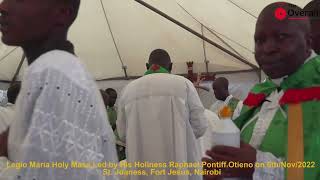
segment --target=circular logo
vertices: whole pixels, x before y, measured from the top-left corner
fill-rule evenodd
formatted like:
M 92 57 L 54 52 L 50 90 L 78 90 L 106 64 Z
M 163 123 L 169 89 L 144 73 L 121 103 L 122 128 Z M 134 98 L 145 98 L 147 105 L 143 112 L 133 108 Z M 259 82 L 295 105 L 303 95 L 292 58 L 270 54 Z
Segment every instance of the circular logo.
M 287 13 L 285 9 L 280 7 L 276 9 L 274 14 L 276 19 L 280 20 L 284 20 L 287 16 Z

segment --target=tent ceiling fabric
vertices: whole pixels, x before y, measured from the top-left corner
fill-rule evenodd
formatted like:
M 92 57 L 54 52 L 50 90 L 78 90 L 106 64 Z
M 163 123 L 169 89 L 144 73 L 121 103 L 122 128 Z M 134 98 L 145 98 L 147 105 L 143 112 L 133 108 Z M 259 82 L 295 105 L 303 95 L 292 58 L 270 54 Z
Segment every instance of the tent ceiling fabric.
M 146 8 L 133 0 L 82 0 L 78 18 L 70 30 L 69 38 L 75 45 L 76 52 L 82 61 L 97 80 L 119 77 L 124 77 L 124 73 L 120 59 L 117 53 L 116 44 L 129 76 L 141 76 L 145 70 L 145 64 L 151 51 L 157 48 L 162 48 L 168 51 L 174 64 L 173 73 L 187 73 L 186 61 L 194 61 L 195 72 L 201 71 L 205 71 L 205 60 L 202 40 L 173 23 Z M 144 1 L 189 27 L 190 28 L 208 38 L 233 53 L 237 52 L 249 62 L 256 65 L 253 53 L 254 49 L 253 36 L 256 19 L 239 7 L 244 9 L 255 16 L 268 4 L 276 1 L 272 0 L 196 0 L 144 0 Z M 208 43 L 205 42 L 206 58 L 209 62 L 209 72 L 218 71 L 247 70 L 252 68 Z M 22 55 L 22 50 L 19 47 L 0 62 L 0 80 L 11 80 L 16 70 Z M 2 44 L 0 46 L 0 58 L 6 56 L 15 47 L 7 47 Z M 303 6 L 311 0 L 292 0 L 289 2 Z M 104 13 L 104 9 L 114 36 L 115 44 L 114 43 Z M 27 64 L 24 63 L 20 77 Z M 205 27 L 202 33 L 201 29 L 202 23 Z M 216 32 L 219 38 L 215 35 L 211 32 Z M 227 42 L 229 46 L 225 45 L 223 41 Z

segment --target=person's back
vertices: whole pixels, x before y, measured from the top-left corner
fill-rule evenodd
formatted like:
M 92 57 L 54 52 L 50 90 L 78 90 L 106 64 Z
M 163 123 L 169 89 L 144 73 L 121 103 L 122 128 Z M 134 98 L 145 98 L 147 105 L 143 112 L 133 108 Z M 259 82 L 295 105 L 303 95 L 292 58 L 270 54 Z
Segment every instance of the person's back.
M 102 170 L 91 166 L 92 164 L 102 162 L 117 162 L 114 137 L 100 96 L 95 81 L 80 63 L 79 59 L 75 56 L 74 45 L 67 40 L 69 29 L 77 17 L 80 4 L 80 0 L 65 1 L 57 0 L 43 0 L 19 1 L 3 0 L 0 4 L 0 22 L 2 35 L 1 39 L 4 44 L 11 46 L 18 46 L 22 48 L 29 66 L 23 77 L 21 92 L 17 100 L 16 110 L 17 116 L 9 130 L 8 149 L 8 159 L 14 162 L 23 162 L 28 164 L 28 168 L 17 169 L 16 174 L 9 172 L 12 168 L 0 175 L 0 179 L 6 179 L 9 175 L 13 179 L 60 180 L 90 180 L 117 179 L 116 177 L 103 174 Z M 78 162 L 86 163 L 79 166 Z M 61 168 L 61 164 L 68 165 Z M 6 154 L 0 152 L 0 156 Z
M 201 154 L 196 139 L 203 135 L 207 127 L 207 123 L 204 116 L 204 109 L 195 89 L 190 81 L 180 76 L 161 73 L 147 75 L 132 82 L 125 88 L 119 102 L 118 127 L 120 137 L 124 140 L 126 137 L 127 151 L 127 158 L 128 162 L 144 162 L 167 163 L 168 166 L 170 162 L 197 162 L 201 161 Z M 163 178 L 167 180 L 172 179 L 200 179 L 203 177 L 189 176 L 159 176 L 151 175 L 155 178 Z M 122 121 L 127 121 L 124 127 Z M 145 179 L 153 179 L 150 176 Z M 136 177 L 142 179 L 145 177 Z
M 30 66 L 25 75 L 23 81 L 21 95 L 17 100 L 17 119 L 12 125 L 10 129 L 9 144 L 9 160 L 16 162 L 26 162 L 30 161 L 49 162 L 67 162 L 70 166 L 72 161 L 77 162 L 86 162 L 97 163 L 106 161 L 109 162 L 117 162 L 112 131 L 107 121 L 107 115 L 103 108 L 103 104 L 102 100 L 98 94 L 98 90 L 92 78 L 79 61 L 77 57 L 64 51 L 55 50 L 46 53 L 41 56 Z M 81 169 L 74 167 L 69 167 L 67 171 L 59 172 L 52 167 L 50 168 L 41 169 L 38 173 L 37 177 L 41 179 L 59 179 L 67 177 L 70 179 L 78 179 L 82 173 L 83 177 L 88 175 L 94 179 L 103 179 L 105 178 L 99 170 Z M 27 174 L 36 170 L 27 168 L 20 172 L 22 176 Z M 47 175 L 54 172 L 60 173 L 59 177 L 55 176 L 46 177 Z M 49 63 L 55 57 L 55 64 Z M 31 124 L 23 123 L 32 120 Z

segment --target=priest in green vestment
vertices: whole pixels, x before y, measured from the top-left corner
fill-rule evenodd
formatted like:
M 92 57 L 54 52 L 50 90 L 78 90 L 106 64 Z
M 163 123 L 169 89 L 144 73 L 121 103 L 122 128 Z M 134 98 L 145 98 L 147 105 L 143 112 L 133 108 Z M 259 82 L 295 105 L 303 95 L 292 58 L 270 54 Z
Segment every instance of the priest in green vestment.
M 221 176 L 205 176 L 204 179 L 209 180 L 216 179 L 222 177 L 238 177 L 263 180 L 267 179 L 310 180 L 316 180 L 320 179 L 320 171 L 319 167 L 320 159 L 320 65 L 320 56 L 317 56 L 311 47 L 312 41 L 309 19 L 305 17 L 289 16 L 289 11 L 298 12 L 299 16 L 302 9 L 294 5 L 282 2 L 270 4 L 262 10 L 257 20 L 254 38 L 255 44 L 255 59 L 260 67 L 268 77 L 264 82 L 255 85 L 243 103 L 243 107 L 240 116 L 234 120 L 235 123 L 241 131 L 241 147 L 237 148 L 222 146 L 216 146 L 206 152 L 212 158 L 203 158 L 203 161 L 210 163 L 218 161 L 236 162 L 253 164 L 253 167 L 243 168 L 222 168 L 222 172 Z M 288 168 L 288 163 L 299 168 Z M 204 167 L 210 170 L 213 168 Z

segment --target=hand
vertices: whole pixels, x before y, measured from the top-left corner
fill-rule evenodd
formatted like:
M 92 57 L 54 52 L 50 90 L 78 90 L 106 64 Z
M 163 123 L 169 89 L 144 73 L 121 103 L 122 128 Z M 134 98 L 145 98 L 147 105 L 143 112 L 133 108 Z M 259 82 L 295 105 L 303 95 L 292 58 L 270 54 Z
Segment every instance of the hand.
M 9 129 L 4 132 L 5 133 L 0 134 L 0 156 L 8 157 L 7 150 L 7 144 Z
M 195 87 L 199 87 L 201 83 L 202 83 L 205 78 L 203 77 L 201 77 L 201 73 L 198 73 L 197 76 L 197 80 L 194 82 L 193 83 Z
M 252 163 L 253 167 L 251 168 L 222 168 L 222 172 L 221 177 L 235 177 L 252 178 L 252 176 L 254 172 L 254 167 L 256 160 L 256 151 L 253 147 L 246 143 L 242 142 L 240 148 L 236 148 L 227 146 L 216 146 L 214 147 L 210 150 L 205 153 L 213 159 L 203 158 L 203 161 L 205 161 L 208 163 L 226 161 L 228 166 L 230 161 L 231 162 L 240 163 Z M 209 175 L 209 177 L 205 177 L 206 180 L 211 180 Z M 205 169 L 212 170 L 214 169 L 205 167 Z M 216 177 L 214 178 L 218 178 L 220 177 Z

